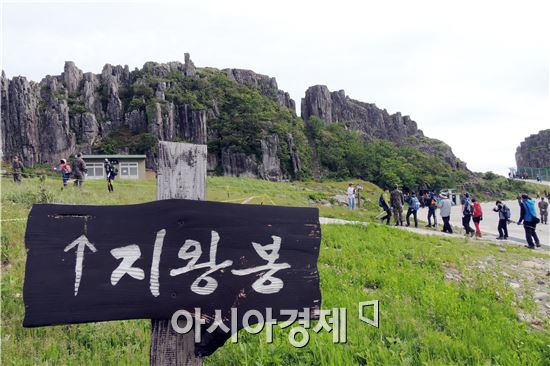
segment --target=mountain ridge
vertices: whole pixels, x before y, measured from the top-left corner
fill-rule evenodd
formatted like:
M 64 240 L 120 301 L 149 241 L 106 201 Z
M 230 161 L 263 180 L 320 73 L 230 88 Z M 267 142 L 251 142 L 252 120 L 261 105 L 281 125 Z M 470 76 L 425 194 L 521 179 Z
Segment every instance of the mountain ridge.
M 279 89 L 275 78 L 249 70 L 230 68 L 220 70 L 212 68 L 196 68 L 188 53 L 183 64 L 178 61 L 164 63 L 146 62 L 141 69 L 129 70 L 128 66 L 106 64 L 100 74 L 82 71 L 71 61 L 66 61 L 63 73 L 55 76 L 48 75 L 39 82 L 29 81 L 21 75 L 8 79 L 3 71 L 1 76 L 2 106 L 2 143 L 4 156 L 20 155 L 27 165 L 45 162 L 52 163 L 77 152 L 122 153 L 135 152 L 148 153 L 147 166 L 155 168 L 155 145 L 157 140 L 190 141 L 209 144 L 209 173 L 233 176 L 248 176 L 274 180 L 307 178 L 319 163 L 315 155 L 315 142 L 307 138 L 310 117 L 319 117 L 326 125 L 337 124 L 358 135 L 368 144 L 384 139 L 398 146 L 413 146 L 428 154 L 435 154 L 447 164 L 451 170 L 467 170 L 466 165 L 455 157 L 448 145 L 426 137 L 411 118 L 398 112 L 391 115 L 374 104 L 361 102 L 346 96 L 344 91 L 330 92 L 326 86 L 317 85 L 309 88 L 301 102 L 301 118 L 296 115 L 296 103 L 287 92 Z M 314 177 L 322 178 L 322 168 Z

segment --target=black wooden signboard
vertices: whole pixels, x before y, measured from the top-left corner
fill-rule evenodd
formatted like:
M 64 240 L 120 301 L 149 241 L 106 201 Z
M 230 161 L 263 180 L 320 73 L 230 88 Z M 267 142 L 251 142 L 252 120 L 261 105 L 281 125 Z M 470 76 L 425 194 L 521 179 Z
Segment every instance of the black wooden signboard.
M 25 316 L 23 325 L 27 327 L 128 319 L 170 319 L 175 311 L 182 309 L 192 312 L 198 307 L 207 321 L 213 319 L 216 309 L 227 315 L 232 307 L 243 313 L 252 308 L 261 312 L 270 307 L 276 320 L 287 319 L 279 311 L 306 308 L 319 309 L 321 300 L 317 262 L 321 235 L 317 209 L 273 206 L 247 205 L 185 200 L 164 200 L 142 204 L 119 206 L 86 206 L 46 204 L 34 205 L 29 215 L 26 235 L 27 259 L 24 290 Z

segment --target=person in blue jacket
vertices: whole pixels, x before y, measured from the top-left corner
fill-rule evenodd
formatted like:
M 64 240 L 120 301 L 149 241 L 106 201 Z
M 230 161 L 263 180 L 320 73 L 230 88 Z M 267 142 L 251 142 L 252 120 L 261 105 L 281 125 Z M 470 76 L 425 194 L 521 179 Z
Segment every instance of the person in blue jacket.
M 527 248 L 534 249 L 536 245 L 536 247 L 541 247 L 540 242 L 536 232 L 536 225 L 539 221 L 536 210 L 535 201 L 530 198 L 527 194 L 521 194 L 521 201 L 520 205 L 524 207 L 523 208 L 518 221 L 518 225 L 523 224 L 528 245 L 526 245 Z
M 414 192 L 413 191 L 406 199 L 406 203 L 408 204 L 408 208 L 406 216 L 406 227 L 410 226 L 410 218 L 411 214 L 413 215 L 415 227 L 417 228 L 418 226 L 417 212 L 420 207 L 420 202 L 416 196 Z

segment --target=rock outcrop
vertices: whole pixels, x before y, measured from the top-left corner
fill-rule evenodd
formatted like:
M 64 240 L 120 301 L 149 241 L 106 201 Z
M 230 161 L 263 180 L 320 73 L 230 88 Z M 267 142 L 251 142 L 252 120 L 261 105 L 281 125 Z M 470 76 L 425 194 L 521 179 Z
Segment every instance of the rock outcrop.
M 275 78 L 242 69 L 202 69 L 195 66 L 189 55 L 185 53 L 185 62 L 145 63 L 141 69 L 129 70 L 128 66 L 106 64 L 100 74 L 82 71 L 71 61 L 66 62 L 62 74 L 57 76 L 47 76 L 39 82 L 28 81 L 25 77 L 17 76 L 9 80 L 2 71 L 1 80 L 1 139 L 4 158 L 19 155 L 27 166 L 37 163 L 54 163 L 77 152 L 88 153 L 106 151 L 124 153 L 147 153 L 147 167 L 155 168 L 155 145 L 157 140 L 209 143 L 208 170 L 213 174 L 246 177 L 257 177 L 274 181 L 312 175 L 320 177 L 322 169 L 318 160 L 315 140 L 305 143 L 307 130 L 295 112 L 296 105 L 288 93 L 279 89 Z M 449 147 L 442 142 L 425 137 L 412 119 L 399 113 L 391 114 L 375 105 L 354 100 L 345 95 L 344 91 L 330 92 L 326 86 L 309 87 L 302 101 L 302 116 L 306 123 L 315 115 L 328 123 L 339 123 L 349 130 L 357 131 L 367 142 L 378 139 L 389 140 L 399 145 L 413 145 L 425 152 L 440 157 L 454 168 L 465 168 L 465 164 L 456 158 Z M 275 103 L 257 103 L 258 94 L 270 100 Z
M 518 169 L 523 168 L 545 168 L 550 167 L 550 129 L 542 130 L 539 133 L 531 135 L 524 140 L 516 150 L 515 156 Z
M 312 116 L 316 116 L 328 123 L 345 123 L 346 127 L 349 129 L 358 131 L 366 140 L 377 139 L 383 139 L 392 141 L 398 143 L 403 143 L 407 137 L 414 136 L 423 136 L 422 131 L 417 128 L 417 124 L 408 116 L 402 116 L 400 112 L 390 115 L 386 110 L 379 109 L 376 105 L 362 102 L 349 98 L 343 90 L 331 93 L 325 85 L 316 85 L 307 89 L 305 96 L 302 100 L 302 116 L 306 121 Z
M 266 75 L 258 74 L 251 70 L 237 69 L 224 69 L 223 71 L 227 74 L 230 79 L 235 81 L 238 83 L 258 88 L 262 95 L 272 98 L 280 105 L 290 109 L 295 113 L 296 108 L 295 101 L 291 99 L 289 93 L 278 89 L 277 81 L 274 77 L 270 77 Z
M 15 155 L 20 156 L 26 165 L 45 162 L 52 163 L 77 152 L 91 153 L 95 147 L 112 134 L 124 129 L 135 135 L 149 134 L 160 140 L 206 143 L 215 139 L 217 132 L 207 127 L 209 121 L 216 120 L 220 114 L 220 101 L 214 98 L 208 101 L 208 105 L 198 104 L 194 96 L 204 77 L 186 52 L 184 63 L 178 62 L 159 63 L 147 61 L 141 70 L 130 71 L 127 66 L 105 64 L 100 74 L 84 73 L 71 61 L 66 61 L 63 73 L 58 76 L 47 76 L 39 82 L 28 81 L 25 77 L 17 76 L 9 80 L 3 72 L 1 78 L 1 120 L 3 157 L 8 158 Z M 258 143 L 258 154 L 247 154 L 228 149 L 209 155 L 209 170 L 227 175 L 258 177 L 277 181 L 289 176 L 282 172 L 279 155 L 279 136 L 266 134 Z M 248 70 L 226 69 L 223 73 L 236 83 L 256 88 L 263 96 L 273 99 L 280 107 L 290 108 L 295 116 L 295 103 L 286 92 L 279 90 L 275 78 L 258 74 Z M 301 169 L 295 147 L 291 146 L 290 156 L 293 176 Z M 147 166 L 155 168 L 155 158 L 148 155 Z M 129 152 L 128 147 L 120 146 L 118 152 Z M 292 133 L 284 135 L 292 143 Z
M 425 137 L 422 130 L 418 129 L 417 123 L 408 116 L 400 113 L 390 114 L 384 109 L 380 109 L 374 104 L 361 102 L 350 98 L 343 90 L 332 92 L 324 85 L 316 85 L 307 89 L 305 96 L 302 100 L 301 107 L 301 115 L 306 122 L 313 116 L 320 118 L 326 123 L 341 123 L 349 130 L 357 131 L 367 142 L 377 139 L 389 140 L 399 145 L 412 145 L 429 154 L 436 154 L 444 160 L 455 169 L 466 169 L 466 165 L 453 154 L 451 148 L 443 142 Z

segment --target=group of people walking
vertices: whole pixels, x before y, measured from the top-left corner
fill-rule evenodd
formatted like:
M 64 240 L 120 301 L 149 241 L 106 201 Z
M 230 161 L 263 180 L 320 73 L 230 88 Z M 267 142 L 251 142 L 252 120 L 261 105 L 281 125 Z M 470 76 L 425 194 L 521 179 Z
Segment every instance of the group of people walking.
M 78 153 L 71 165 L 66 159 L 60 159 L 59 164 L 53 167 L 52 170 L 60 173 L 62 180 L 63 188 L 67 188 L 69 180 L 74 179 L 73 186 L 81 188 L 83 187 L 87 171 L 86 163 L 83 158 L 82 154 Z M 109 192 L 114 192 L 113 181 L 118 173 L 118 172 L 114 164 L 107 158 L 104 161 L 104 169 L 107 181 L 107 188 Z M 12 160 L 12 169 L 13 179 L 15 183 L 21 183 L 22 179 L 22 173 L 24 166 L 18 156 L 14 156 Z
M 82 188 L 85 178 L 87 171 L 86 164 L 83 158 L 81 153 L 79 153 L 74 160 L 72 165 L 68 163 L 66 159 L 60 159 L 60 162 L 58 166 L 53 167 L 53 170 L 59 172 L 61 175 L 63 186 L 63 188 L 66 188 L 71 177 L 74 179 L 73 186 L 77 187 Z
M 389 224 L 393 215 L 395 226 L 404 226 L 403 214 L 405 203 L 407 207 L 405 219 L 406 226 L 411 226 L 410 217 L 413 217 L 415 227 L 418 227 L 418 211 L 421 205 L 419 200 L 414 192 L 404 194 L 395 184 L 389 195 L 389 204 L 386 199 L 388 192 L 387 188 L 379 197 L 378 204 L 384 211 L 384 216 L 380 217 L 381 222 Z M 523 194 L 517 198 L 520 209 L 520 215 L 517 225 L 523 225 L 527 243 L 526 247 L 533 248 L 541 246 L 536 231 L 536 227 L 538 223 L 548 224 L 548 203 L 543 196 L 538 204 L 541 219 L 538 218 L 535 200 L 531 199 L 527 194 Z M 450 223 L 452 204 L 450 197 L 445 193 L 437 194 L 430 192 L 427 197 L 422 197 L 428 210 L 426 227 L 438 227 L 436 209 L 440 209 L 440 216 L 443 222 L 442 232 L 453 234 L 453 229 Z M 462 225 L 466 235 L 482 238 L 480 224 L 483 219 L 483 210 L 479 201 L 466 192 L 461 199 Z M 508 224 L 512 222 L 510 209 L 503 201 L 497 200 L 493 210 L 499 217 L 497 229 L 499 234 L 497 240 L 508 240 Z M 469 225 L 473 221 L 474 229 Z

